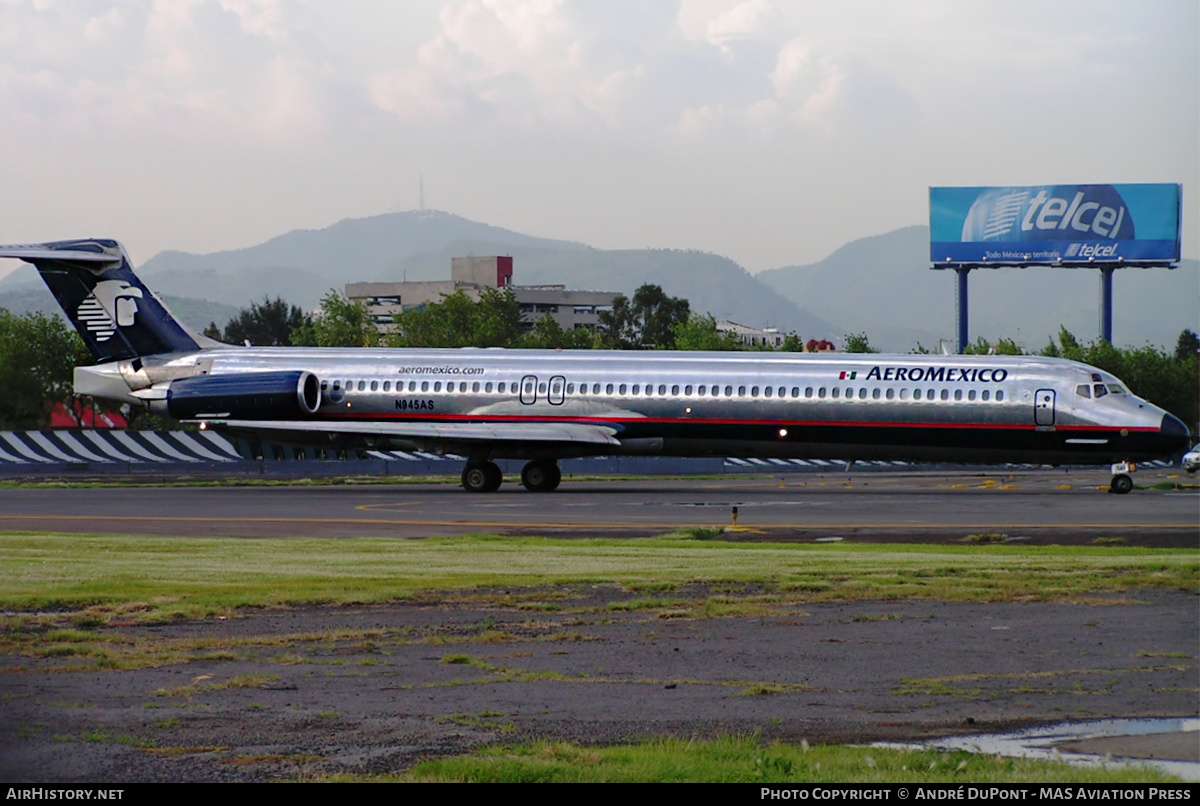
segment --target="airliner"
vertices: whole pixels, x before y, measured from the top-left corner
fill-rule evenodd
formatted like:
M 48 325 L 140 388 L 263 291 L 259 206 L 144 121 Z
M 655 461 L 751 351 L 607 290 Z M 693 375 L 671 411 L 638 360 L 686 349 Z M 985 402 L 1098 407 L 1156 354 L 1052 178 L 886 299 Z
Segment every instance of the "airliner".
M 497 459 L 525 460 L 520 482 L 531 492 L 552 492 L 560 483 L 559 459 L 604 455 L 722 456 L 989 463 L 1112 464 L 1112 492 L 1130 492 L 1135 463 L 1180 453 L 1190 447 L 1190 432 L 1178 418 L 1136 396 L 1108 372 L 1077 362 L 1042 357 L 849 354 L 323 348 L 230 346 L 196 334 L 183 325 L 134 273 L 125 249 L 113 239 L 89 239 L 0 247 L 0 257 L 19 258 L 35 266 L 98 363 L 75 368 L 75 392 L 145 408 L 189 423 L 284 442 L 342 449 L 416 450 L 466 456 L 461 485 L 470 492 L 492 492 L 503 484 Z

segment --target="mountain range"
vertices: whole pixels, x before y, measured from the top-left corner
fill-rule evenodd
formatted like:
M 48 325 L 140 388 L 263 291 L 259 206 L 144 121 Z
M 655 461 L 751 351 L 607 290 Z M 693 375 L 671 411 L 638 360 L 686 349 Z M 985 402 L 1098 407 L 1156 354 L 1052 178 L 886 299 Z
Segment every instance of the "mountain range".
M 342 221 L 320 230 L 294 230 L 252 247 L 200 255 L 174 251 L 161 252 L 140 267 L 139 273 L 189 325 L 200 330 L 212 320 L 219 325 L 252 301 L 277 296 L 311 310 L 330 289 L 343 289 L 348 282 L 448 279 L 451 257 L 499 254 L 513 256 L 515 285 L 565 284 L 568 288 L 621 292 L 629 296 L 643 283 L 660 284 L 666 293 L 688 299 L 692 309 L 748 325 L 794 331 L 804 338 L 826 338 L 840 343 L 846 333 L 866 333 L 875 347 L 900 352 L 953 339 L 955 331 L 955 273 L 930 270 L 928 228 L 919 225 L 851 242 L 816 264 L 777 268 L 752 275 L 730 259 L 710 253 L 672 249 L 600 250 L 581 243 L 533 237 L 437 211 L 412 211 Z M 1063 325 L 1086 342 L 1098 331 L 1099 280 L 1096 271 L 1062 269 L 998 269 L 970 273 L 971 335 L 1012 338 L 1037 350 Z M 1119 344 L 1173 345 L 1181 329 L 1199 330 L 1200 263 L 1184 260 L 1178 269 L 1126 270 L 1116 272 L 1114 337 Z M 18 313 L 30 309 L 57 310 L 52 298 L 31 272 L 17 271 L 0 282 L 0 305 Z

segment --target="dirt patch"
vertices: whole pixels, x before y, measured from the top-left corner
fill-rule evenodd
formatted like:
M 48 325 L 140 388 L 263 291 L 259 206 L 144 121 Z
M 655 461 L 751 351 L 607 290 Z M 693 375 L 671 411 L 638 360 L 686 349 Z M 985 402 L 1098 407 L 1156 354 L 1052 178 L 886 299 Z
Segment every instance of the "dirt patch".
M 956 732 L 993 731 L 1042 722 L 1111 717 L 1193 715 L 1198 684 L 1196 595 L 1184 592 L 1140 592 L 1082 604 L 954 604 L 912 601 L 821 604 L 776 599 L 756 588 L 714 590 L 700 586 L 632 592 L 599 585 L 565 589 L 482 591 L 380 606 L 257 611 L 226 619 L 94 629 L 46 657 L 0 655 L 0 778 L 12 781 L 265 781 L 339 773 L 401 771 L 420 758 L 468 751 L 483 744 L 545 738 L 600 744 L 656 736 L 712 736 L 731 733 L 810 742 L 905 740 Z M 138 657 L 161 665 L 138 668 Z

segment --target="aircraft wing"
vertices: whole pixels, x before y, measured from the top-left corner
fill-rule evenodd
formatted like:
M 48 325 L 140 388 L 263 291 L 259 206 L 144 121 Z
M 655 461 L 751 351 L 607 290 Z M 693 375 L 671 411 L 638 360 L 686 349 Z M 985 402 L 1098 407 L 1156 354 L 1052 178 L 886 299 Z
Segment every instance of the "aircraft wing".
M 567 443 L 617 446 L 621 444 L 615 437 L 616 429 L 583 423 L 495 422 L 383 422 L 275 420 L 227 420 L 215 419 L 202 421 L 208 425 L 239 431 L 300 436 L 321 434 L 336 437 L 409 441 L 416 443 L 453 443 L 461 445 L 488 443 L 519 443 L 562 444 Z

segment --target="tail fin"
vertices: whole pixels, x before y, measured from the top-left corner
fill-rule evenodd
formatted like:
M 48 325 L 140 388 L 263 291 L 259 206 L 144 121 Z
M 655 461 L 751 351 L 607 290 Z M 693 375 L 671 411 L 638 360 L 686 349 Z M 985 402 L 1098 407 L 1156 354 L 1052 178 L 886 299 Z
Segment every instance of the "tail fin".
M 194 351 L 200 349 L 197 341 L 133 272 L 127 253 L 119 242 L 107 239 L 88 239 L 24 245 L 0 246 L 0 257 L 19 258 L 34 265 L 98 363 L 166 353 Z

